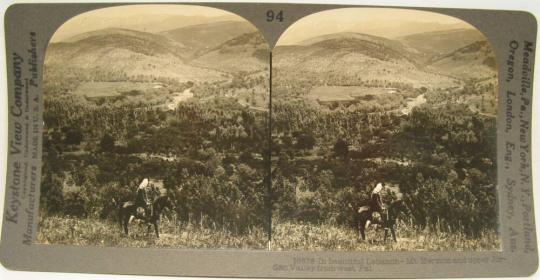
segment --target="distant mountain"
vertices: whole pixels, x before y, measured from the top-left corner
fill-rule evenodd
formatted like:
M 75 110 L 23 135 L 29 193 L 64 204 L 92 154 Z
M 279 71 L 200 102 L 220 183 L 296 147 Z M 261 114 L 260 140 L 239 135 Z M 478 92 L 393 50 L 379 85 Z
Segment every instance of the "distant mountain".
M 274 65 L 279 72 L 289 76 L 312 74 L 314 78 L 328 75 L 346 77 L 350 79 L 356 77 L 363 80 L 378 80 L 390 82 L 400 82 L 412 84 L 418 87 L 422 86 L 433 87 L 455 86 L 456 82 L 454 79 L 437 74 L 426 72 L 420 69 L 414 58 L 415 54 L 410 52 L 408 48 L 397 41 L 369 35 L 354 33 L 337 33 L 339 34 L 326 35 L 306 40 L 297 45 L 277 47 L 274 52 Z
M 385 20 L 377 20 L 376 22 L 351 20 L 347 21 L 337 18 L 325 18 L 323 23 L 317 25 L 317 22 L 308 20 L 310 24 L 306 24 L 307 21 L 303 21 L 293 27 L 290 33 L 286 31 L 280 39 L 280 45 L 286 45 L 297 44 L 302 41 L 307 39 L 325 34 L 331 34 L 347 32 L 352 32 L 393 39 L 413 34 L 463 28 L 470 28 L 470 25 L 463 23 L 443 23 L 435 21 L 423 21 L 422 19 L 411 21 L 405 21 L 401 19 L 392 18 L 391 14 Z
M 411 49 L 421 57 L 421 62 L 425 62 L 435 56 L 439 56 L 448 53 L 477 41 L 485 40 L 484 35 L 475 29 L 460 29 L 456 29 L 418 33 L 400 37 L 395 39 Z
M 214 17 L 209 17 L 196 15 L 192 16 L 182 15 L 166 15 L 157 13 L 148 15 L 134 15 L 126 17 L 110 16 L 112 17 L 84 17 L 84 23 L 82 18 L 73 18 L 79 21 L 79 25 L 77 29 L 60 29 L 52 38 L 52 42 L 65 42 L 65 40 L 78 34 L 111 28 L 119 28 L 151 33 L 157 33 L 189 26 L 205 24 L 214 22 L 240 20 L 242 19 L 234 14 Z
M 496 62 L 495 55 L 488 42 L 486 41 L 478 41 L 458 49 L 447 54 L 435 57 L 428 62 L 427 68 L 433 71 L 443 74 L 462 79 L 474 78 L 481 79 L 492 78 L 496 73 Z
M 244 34 L 229 40 L 220 45 L 201 54 L 192 61 L 194 65 L 199 65 L 227 72 L 249 71 L 258 71 L 266 68 L 269 63 L 269 48 L 266 42 L 260 32 L 253 32 Z
M 65 39 L 61 43 L 72 43 L 93 37 L 104 37 L 114 35 L 120 35 L 139 38 L 150 41 L 157 41 L 160 43 L 166 43 L 171 42 L 171 40 L 162 36 L 146 32 L 143 32 L 129 29 L 119 28 L 107 28 L 79 34 Z
M 380 36 L 388 38 L 395 39 L 399 37 L 423 33 L 437 32 L 455 29 L 466 29 L 469 25 L 463 22 L 451 23 L 442 23 L 435 21 L 412 21 L 408 22 L 400 20 L 395 20 L 389 19 L 385 22 L 380 22 L 377 24 L 370 25 L 363 28 L 361 26 L 357 27 L 366 30 L 360 32 Z
M 45 61 L 48 71 L 66 71 L 70 68 L 85 70 L 89 73 L 119 73 L 127 78 L 140 76 L 172 78 L 182 81 L 213 81 L 226 79 L 227 74 L 222 72 L 232 73 L 240 71 L 259 71 L 268 67 L 269 50 L 267 44 L 259 32 L 250 32 L 253 28 L 250 24 L 231 21 L 223 21 L 216 23 L 190 26 L 162 33 L 151 33 L 118 28 L 108 28 L 84 33 L 68 38 L 62 42 L 49 44 Z
M 243 34 L 255 32 L 257 31 L 255 27 L 246 21 L 241 22 L 239 21 L 222 21 L 218 22 L 208 23 L 188 26 L 167 31 L 160 33 L 167 37 L 199 52 L 203 50 L 208 50 Z
M 60 70 L 68 68 L 74 68 L 92 70 L 101 69 L 108 72 L 121 72 L 128 76 L 136 76 L 140 75 L 147 76 L 176 78 L 181 81 L 213 80 L 221 78 L 219 72 L 192 66 L 187 63 L 189 52 L 184 45 L 174 41 L 161 35 L 131 30 L 110 28 L 101 30 L 89 32 L 71 38 L 66 42 L 52 43 L 48 46 L 45 63 L 49 70 Z
M 414 50 L 402 44 L 398 41 L 389 39 L 382 37 L 358 33 L 350 32 L 343 32 L 341 33 L 337 33 L 319 36 L 302 41 L 298 44 L 304 46 L 313 45 L 334 44 L 339 42 L 339 44 L 348 44 L 344 42 L 347 41 L 353 45 L 356 41 L 362 41 L 383 46 L 394 53 L 396 53 L 409 59 L 414 60 Z M 339 46 L 344 48 L 344 45 Z M 332 46 L 326 46 L 329 47 L 334 47 Z

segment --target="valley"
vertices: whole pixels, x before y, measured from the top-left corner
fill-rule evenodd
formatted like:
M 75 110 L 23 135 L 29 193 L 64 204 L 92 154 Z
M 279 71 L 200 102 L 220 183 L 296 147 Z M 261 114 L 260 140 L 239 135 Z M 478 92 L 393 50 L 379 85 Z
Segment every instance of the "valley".
M 118 28 L 110 28 L 83 33 L 49 45 L 46 60 L 46 81 L 48 85 L 62 82 L 55 80 L 60 77 L 65 78 L 71 73 L 81 74 L 69 81 L 69 86 L 54 96 L 79 97 L 91 102 L 102 102 L 109 101 L 118 105 L 145 102 L 173 109 L 174 103 L 185 100 L 184 93 L 187 88 L 191 88 L 195 85 L 202 93 L 208 90 L 200 88 L 210 85 L 224 96 L 246 100 L 243 92 L 237 92 L 240 88 L 233 89 L 239 75 L 248 76 L 253 80 L 251 86 L 259 82 L 267 76 L 268 50 L 260 34 L 256 32 L 250 23 L 238 21 L 225 21 L 188 26 L 157 33 L 150 33 Z M 263 88 L 256 86 L 256 95 L 265 94 Z
M 348 23 L 359 30 L 379 30 L 370 34 L 348 30 L 331 33 L 302 32 L 301 40 L 289 40 L 270 49 L 264 37 L 251 23 L 233 15 L 208 17 L 165 17 L 162 22 L 144 26 L 133 16 L 133 28 L 123 23 L 75 32 L 67 32 L 50 43 L 46 53 L 44 71 L 43 158 L 39 241 L 45 243 L 121 246 L 155 246 L 188 248 L 253 249 L 266 248 L 267 233 L 274 233 L 272 242 L 277 250 L 494 250 L 498 249 L 496 194 L 496 134 L 498 78 L 493 51 L 483 35 L 476 30 L 454 22 L 433 23 L 427 27 L 424 22 L 407 22 L 401 30 L 397 21 L 381 21 L 370 28 Z M 127 236 L 111 226 L 117 218 L 110 201 L 132 201 L 143 178 L 149 178 L 171 193 L 178 207 L 164 225 L 164 241 L 145 240 L 137 229 Z M 380 182 L 402 191 L 405 208 L 399 222 L 407 229 L 398 231 L 407 242 L 396 246 L 376 246 L 356 240 L 358 208 L 370 202 L 372 188 Z M 71 237 L 56 228 L 71 223 L 85 230 L 71 231 Z M 321 21 L 321 31 L 329 29 L 336 21 Z M 102 232 L 108 233 L 106 242 L 97 238 Z M 426 236 L 437 236 L 426 244 Z M 444 239 L 454 240 L 457 244 L 445 243 Z
M 277 246 L 283 249 L 318 250 L 320 244 L 325 242 L 319 235 L 305 236 L 291 234 L 301 228 L 313 226 L 313 232 L 327 225 L 346 225 L 351 228 L 357 226 L 355 216 L 360 206 L 369 205 L 372 190 L 378 183 L 399 188 L 403 194 L 404 212 L 398 219 L 410 224 L 410 228 L 430 232 L 443 232 L 451 236 L 464 236 L 470 242 L 483 231 L 496 236 L 496 133 L 498 78 L 493 52 L 482 34 L 473 28 L 453 28 L 432 31 L 395 35 L 395 30 L 390 31 L 388 37 L 352 32 L 336 32 L 276 46 L 273 53 L 272 128 L 272 171 L 274 202 L 273 225 L 282 232 L 291 233 L 275 237 Z M 293 26 L 287 32 L 305 37 L 308 27 L 297 32 Z M 487 247 L 496 248 L 498 243 L 490 241 Z M 384 24 L 377 21 L 373 28 Z M 344 27 L 351 23 L 343 19 Z M 286 42 L 294 40 L 291 34 Z M 482 214 L 473 214 L 483 208 Z M 336 235 L 338 230 L 328 230 Z M 333 247 L 327 243 L 323 248 Z
M 231 16 L 210 21 L 202 16 L 192 24 L 173 27 L 170 21 L 162 23 L 169 28 L 162 30 L 156 27 L 136 29 L 109 27 L 64 37 L 49 44 L 45 58 L 44 81 L 43 173 L 41 189 L 41 213 L 44 220 L 55 219 L 62 224 L 69 217 L 78 217 L 78 221 L 88 221 L 87 225 L 110 225 L 99 220 L 116 221 L 118 213 L 109 206 L 111 200 L 126 201 L 135 199 L 136 187 L 143 178 L 150 178 L 151 182 L 159 182 L 178 199 L 178 221 L 205 231 L 206 227 L 219 225 L 223 233 L 237 236 L 231 244 L 221 244 L 223 248 L 259 248 L 264 241 L 266 187 L 262 183 L 267 173 L 264 156 L 268 147 L 267 130 L 269 91 L 269 49 L 262 35 L 247 21 Z M 54 231 L 41 224 L 40 234 Z M 116 227 L 105 230 L 120 235 Z M 191 237 L 191 248 L 199 247 Z M 200 246 L 215 246 L 205 241 Z

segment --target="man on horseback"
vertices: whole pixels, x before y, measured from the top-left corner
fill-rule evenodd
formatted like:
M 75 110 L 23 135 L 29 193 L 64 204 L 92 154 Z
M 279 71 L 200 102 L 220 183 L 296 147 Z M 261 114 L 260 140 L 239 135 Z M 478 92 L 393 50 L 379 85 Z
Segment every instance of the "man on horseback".
M 150 214 L 151 202 L 148 194 L 149 182 L 148 178 L 144 178 L 142 182 L 139 185 L 137 189 L 137 193 L 135 203 L 138 209 L 142 208 L 142 211 L 137 211 L 142 216 L 146 216 Z
M 371 196 L 370 207 L 372 207 L 373 211 L 377 212 L 382 213 L 385 208 L 385 207 L 382 201 L 381 194 L 383 193 L 385 189 L 385 185 L 382 183 L 378 183 L 374 189 L 372 191 Z
M 383 204 L 381 195 L 385 190 L 385 185 L 382 183 L 378 183 L 371 193 L 370 203 L 369 205 L 372 211 L 372 219 L 367 221 L 366 228 L 370 226 L 371 220 L 380 222 L 380 220 L 386 209 L 385 205 Z
M 404 205 L 403 202 L 403 194 L 400 189 L 399 185 L 378 183 L 372 191 L 368 205 L 361 206 L 358 211 L 358 215 L 359 237 L 363 240 L 365 240 L 365 230 L 372 224 L 376 224 L 385 229 L 385 241 L 387 236 L 389 230 L 394 241 L 397 241 L 395 230 L 396 219 L 400 212 L 402 213 Z

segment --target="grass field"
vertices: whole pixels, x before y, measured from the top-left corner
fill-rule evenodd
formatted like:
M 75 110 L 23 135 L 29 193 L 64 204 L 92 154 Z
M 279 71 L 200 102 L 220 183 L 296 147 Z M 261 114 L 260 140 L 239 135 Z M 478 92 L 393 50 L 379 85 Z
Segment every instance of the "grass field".
M 87 246 L 144 247 L 167 248 L 221 249 L 267 249 L 266 234 L 262 229 L 255 229 L 250 234 L 242 235 L 235 235 L 225 231 L 202 228 L 196 228 L 191 226 L 176 228 L 170 223 L 163 221 L 160 226 L 160 238 L 156 239 L 152 227 L 151 234 L 147 235 L 146 225 L 131 223 L 129 237 L 122 233 L 119 224 L 108 221 L 93 219 L 76 219 L 61 217 L 47 217 L 40 220 L 36 242 L 40 244 L 57 244 Z
M 436 232 L 422 231 L 401 226 L 396 230 L 397 242 L 391 242 L 390 235 L 387 242 L 384 242 L 384 230 L 371 227 L 366 231 L 366 241 L 360 241 L 358 238 L 358 231 L 352 228 L 341 227 L 332 225 L 323 224 L 319 225 L 305 224 L 282 223 L 273 226 L 273 235 L 272 250 L 279 250 L 338 251 L 477 251 L 500 250 L 500 240 L 498 236 L 495 232 L 487 232 L 483 234 L 478 238 L 470 238 L 461 234 L 449 234 L 441 232 Z
M 150 236 L 146 236 L 146 226 L 138 225 L 134 222 L 130 227 L 130 235 L 126 236 L 122 233 L 118 224 L 108 221 L 93 219 L 76 219 L 61 217 L 47 217 L 40 220 L 36 243 L 43 244 L 58 244 L 88 246 L 145 247 L 168 248 L 223 249 L 249 249 L 262 250 L 267 249 L 266 234 L 263 229 L 256 229 L 244 235 L 235 235 L 223 230 L 183 226 L 175 228 L 172 224 L 165 221 L 161 223 L 159 240 L 151 232 Z M 451 234 L 421 231 L 400 227 L 397 232 L 398 242 L 383 242 L 383 231 L 373 229 L 367 230 L 367 241 L 359 241 L 355 229 L 324 224 L 320 225 L 281 223 L 273 226 L 273 239 L 271 248 L 278 251 L 293 250 L 322 251 L 475 251 L 500 250 L 500 240 L 495 232 L 487 232 L 475 239 L 459 234 Z

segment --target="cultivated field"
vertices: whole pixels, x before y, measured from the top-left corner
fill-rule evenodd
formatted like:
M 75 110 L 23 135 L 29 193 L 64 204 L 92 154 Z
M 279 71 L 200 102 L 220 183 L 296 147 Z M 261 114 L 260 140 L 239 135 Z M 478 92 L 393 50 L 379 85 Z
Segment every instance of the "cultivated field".
M 133 93 L 137 92 L 144 93 L 153 89 L 158 89 L 164 87 L 157 83 L 129 82 L 85 82 L 80 85 L 77 88 L 74 92 L 74 95 L 83 96 L 88 98 L 109 97 L 119 96 L 123 94 Z
M 146 236 L 146 226 L 133 223 L 130 227 L 130 236 L 125 236 L 121 231 L 118 224 L 108 221 L 93 219 L 76 219 L 55 216 L 44 218 L 40 221 L 37 238 L 37 242 L 41 244 L 59 244 L 85 246 L 148 247 L 204 249 L 239 249 L 262 250 L 267 249 L 266 234 L 263 229 L 256 229 L 242 235 L 236 235 L 224 230 L 194 227 L 190 225 L 181 225 L 176 228 L 169 222 L 163 221 L 160 228 L 161 234 L 158 240 L 152 231 L 150 236 Z M 397 230 L 398 242 L 383 242 L 383 231 L 373 229 L 367 230 L 367 241 L 360 241 L 357 237 L 357 231 L 351 228 L 324 224 L 320 225 L 289 223 L 274 224 L 273 233 L 272 250 L 345 251 L 472 251 L 500 250 L 500 240 L 494 232 L 487 232 L 476 238 L 469 238 L 460 234 L 450 234 L 438 232 L 419 231 L 403 225 Z

